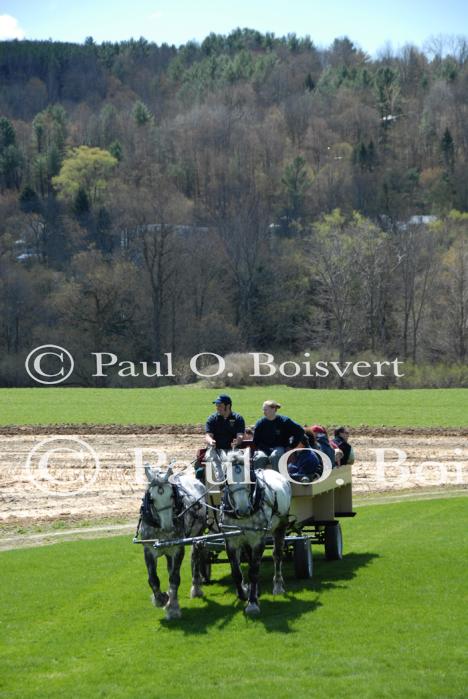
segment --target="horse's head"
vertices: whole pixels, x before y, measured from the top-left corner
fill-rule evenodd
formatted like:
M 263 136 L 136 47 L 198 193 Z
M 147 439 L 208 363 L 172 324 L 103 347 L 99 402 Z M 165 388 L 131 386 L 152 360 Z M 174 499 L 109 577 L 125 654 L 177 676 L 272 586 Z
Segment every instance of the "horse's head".
M 224 494 L 224 505 L 226 510 L 232 512 L 235 517 L 241 518 L 250 516 L 253 511 L 253 505 L 251 496 L 252 484 L 250 476 L 250 465 L 248 456 L 241 451 L 234 450 L 223 454 L 222 463 L 225 477 Z
M 173 531 L 174 527 L 173 519 L 175 503 L 174 485 L 169 480 L 173 472 L 170 466 L 166 471 L 159 470 L 154 471 L 147 465 L 145 467 L 145 474 L 149 482 L 149 486 L 148 490 L 151 507 L 152 516 L 159 524 L 159 529 L 165 532 Z

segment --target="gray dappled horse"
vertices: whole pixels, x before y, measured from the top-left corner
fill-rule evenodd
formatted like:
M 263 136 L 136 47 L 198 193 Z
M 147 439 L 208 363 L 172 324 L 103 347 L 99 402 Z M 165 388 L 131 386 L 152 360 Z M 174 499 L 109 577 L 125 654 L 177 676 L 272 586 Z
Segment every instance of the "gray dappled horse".
M 241 529 L 243 534 L 226 538 L 226 548 L 239 600 L 248 601 L 244 611 L 251 616 L 260 613 L 258 598 L 258 583 L 261 562 L 267 537 L 272 535 L 274 539 L 273 559 L 274 563 L 273 595 L 285 593 L 282 572 L 282 559 L 286 529 L 291 501 L 291 487 L 289 481 L 279 473 L 271 469 L 251 471 L 247 455 L 241 451 L 219 452 L 215 455 L 208 449 L 207 460 L 216 460 L 221 463 L 225 484 L 221 485 L 222 495 L 220 524 L 226 526 L 223 531 L 228 533 L 229 527 Z M 242 551 L 246 553 L 249 565 L 248 570 L 249 586 L 244 583 L 240 563 Z
M 168 540 L 196 536 L 204 531 L 206 524 L 205 488 L 198 480 L 185 474 L 172 474 L 171 467 L 166 471 L 154 471 L 146 465 L 145 472 L 149 485 L 143 499 L 140 530 L 142 539 Z M 179 545 L 168 548 L 154 549 L 152 544 L 144 544 L 144 557 L 148 572 L 148 582 L 153 592 L 152 599 L 154 606 L 165 608 L 167 619 L 179 618 L 181 614 L 178 601 L 178 590 L 180 583 L 180 570 L 185 552 L 184 545 Z M 201 585 L 200 548 L 195 545 L 192 549 L 192 578 L 191 597 L 203 597 Z M 160 581 L 157 574 L 157 558 L 166 555 L 169 580 L 168 594 L 160 590 Z

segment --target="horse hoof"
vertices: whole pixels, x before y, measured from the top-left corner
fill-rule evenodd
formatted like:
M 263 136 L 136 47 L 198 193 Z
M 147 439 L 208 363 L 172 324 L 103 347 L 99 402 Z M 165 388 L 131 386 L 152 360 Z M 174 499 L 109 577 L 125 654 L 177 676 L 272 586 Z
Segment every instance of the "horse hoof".
M 273 587 L 273 595 L 280 595 L 285 594 L 285 589 L 282 583 L 275 583 Z
M 203 591 L 201 587 L 193 586 L 191 587 L 190 596 L 192 598 L 202 598 L 204 595 Z
M 181 618 L 182 614 L 180 608 L 170 608 L 166 607 L 165 615 L 167 620 L 172 620 Z
M 243 584 L 241 588 L 237 590 L 237 597 L 240 601 L 245 602 L 247 602 L 249 598 L 249 587 Z
M 157 597 L 153 594 L 150 599 L 151 599 L 152 604 L 156 607 L 160 608 L 165 606 L 167 604 L 168 600 L 169 599 L 167 594 L 165 593 L 159 593 L 161 594 Z
M 260 613 L 260 608 L 258 604 L 253 603 L 249 603 L 245 608 L 245 614 L 246 614 L 253 617 L 254 616 L 258 616 Z

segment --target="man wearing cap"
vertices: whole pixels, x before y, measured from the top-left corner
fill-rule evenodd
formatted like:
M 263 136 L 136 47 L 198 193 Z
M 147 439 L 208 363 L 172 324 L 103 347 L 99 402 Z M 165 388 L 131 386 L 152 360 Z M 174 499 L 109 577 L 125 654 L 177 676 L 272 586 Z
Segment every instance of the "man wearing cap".
M 272 400 L 268 400 L 263 403 L 264 417 L 256 422 L 253 439 L 256 449 L 254 456 L 254 467 L 259 468 L 265 468 L 269 463 L 277 471 L 279 460 L 286 450 L 294 448 L 301 442 L 307 443 L 307 438 L 303 427 L 287 416 L 277 414 L 280 404 Z
M 216 449 L 229 450 L 238 446 L 242 443 L 244 437 L 245 423 L 244 418 L 239 414 L 232 411 L 232 401 L 229 395 L 225 394 L 220 394 L 213 402 L 216 406 L 216 412 L 208 417 L 205 430 L 206 434 L 205 439 L 208 446 Z M 217 472 L 217 476 L 220 476 L 221 463 L 219 455 L 214 455 L 213 460 Z
M 206 441 L 208 445 L 220 449 L 228 450 L 240 445 L 243 440 L 245 428 L 245 421 L 241 415 L 232 411 L 232 402 L 231 397 L 225 394 L 220 394 L 213 402 L 216 406 L 216 412 L 209 416 L 206 423 Z

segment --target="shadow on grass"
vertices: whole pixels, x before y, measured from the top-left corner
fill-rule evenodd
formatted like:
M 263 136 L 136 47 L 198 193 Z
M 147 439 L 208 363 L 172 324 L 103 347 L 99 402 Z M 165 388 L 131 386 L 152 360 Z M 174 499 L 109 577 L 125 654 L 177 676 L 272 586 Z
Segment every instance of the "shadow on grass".
M 348 581 L 354 578 L 360 569 L 367 566 L 374 560 L 380 557 L 377 553 L 352 553 L 346 554 L 341 561 L 329 561 L 323 558 L 314 558 L 313 578 L 309 579 L 295 579 L 293 565 L 288 561 L 283 562 L 283 571 L 287 592 L 307 590 L 313 590 L 317 592 L 327 589 L 346 586 L 337 584 L 341 581 Z M 261 574 L 261 590 L 268 590 L 272 587 L 273 571 L 273 562 L 268 560 L 262 563 Z M 231 575 L 227 573 L 212 582 L 229 587 L 234 591 Z M 244 573 L 247 567 L 243 566 Z
M 354 578 L 360 569 L 368 565 L 380 555 L 373 553 L 349 553 L 340 561 L 329 562 L 323 559 L 314 559 L 314 578 L 299 580 L 294 578 L 294 570 L 292 564 L 285 562 L 284 567 L 286 594 L 275 598 L 262 596 L 260 601 L 261 611 L 259 617 L 251 618 L 245 617 L 245 624 L 261 624 L 268 632 L 287 633 L 295 632 L 291 625 L 305 613 L 312 612 L 324 605 L 320 600 L 320 593 L 328 590 L 347 587 L 346 583 Z M 233 618 L 243 611 L 244 603 L 237 600 L 230 574 L 226 574 L 214 581 L 217 585 L 227 587 L 225 594 L 232 594 L 232 604 L 220 603 L 210 597 L 210 586 L 206 586 L 202 607 L 183 609 L 183 618 L 179 621 L 161 620 L 160 624 L 170 629 L 176 627 L 183 631 L 185 635 L 195 635 L 206 634 L 210 628 L 222 629 L 228 626 Z M 262 564 L 261 577 L 261 589 L 266 593 L 270 593 L 272 588 L 273 566 L 272 561 L 266 561 Z M 305 591 L 317 593 L 317 598 L 310 600 L 301 598 L 300 593 Z

